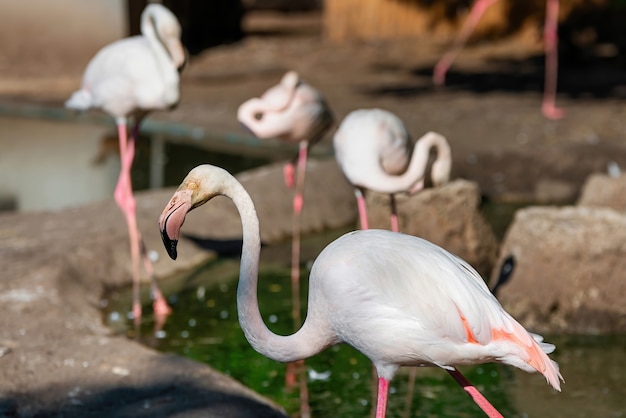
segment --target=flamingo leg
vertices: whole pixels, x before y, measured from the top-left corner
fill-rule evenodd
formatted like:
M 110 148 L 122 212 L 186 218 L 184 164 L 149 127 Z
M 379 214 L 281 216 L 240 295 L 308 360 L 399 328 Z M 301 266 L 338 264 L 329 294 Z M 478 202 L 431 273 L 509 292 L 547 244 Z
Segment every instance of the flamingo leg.
M 499 0 L 477 0 L 473 5 L 468 16 L 462 26 L 461 29 L 452 46 L 444 55 L 435 66 L 433 74 L 433 81 L 435 85 L 440 86 L 444 85 L 447 72 L 467 42 L 471 34 L 480 20 L 482 16 L 488 8 Z
M 297 161 L 297 169 L 294 198 L 293 199 L 293 218 L 292 241 L 291 276 L 292 302 L 292 316 L 294 323 L 294 329 L 298 329 L 301 325 L 300 282 L 300 242 L 301 216 L 303 208 L 304 198 L 303 196 L 308 152 L 308 145 L 307 141 L 301 141 L 299 145 L 299 149 Z M 301 417 L 310 417 L 310 411 L 308 391 L 304 361 L 300 361 L 288 364 L 286 372 L 286 383 L 287 387 L 293 387 L 296 383 L 296 375 L 299 376 L 299 381 L 301 412 Z
M 136 205 L 134 197 L 132 193 L 132 185 L 130 175 L 130 171 L 134 157 L 135 148 L 133 140 L 129 141 L 127 134 L 127 122 L 125 118 L 118 118 L 117 122 L 119 141 L 121 166 L 120 173 L 114 193 L 114 197 L 125 217 L 129 233 L 132 266 L 133 284 L 133 303 L 132 310 L 135 323 L 139 322 L 142 313 L 141 308 L 139 288 L 140 284 L 140 267 L 139 262 L 140 256 L 139 233 L 136 220 Z
M 147 250 L 140 231 L 138 231 L 139 242 L 144 268 L 151 282 L 151 292 L 153 300 L 153 309 L 155 317 L 155 330 L 160 330 L 164 324 L 167 317 L 172 311 L 167 302 L 157 283 L 152 262 L 149 257 Z M 140 124 L 143 119 L 147 114 L 147 112 L 143 112 L 138 115 L 132 131 L 131 141 L 134 145 L 138 137 Z M 132 166 L 132 159 L 129 164 Z
M 295 165 L 294 161 L 289 161 L 283 168 L 283 173 L 285 185 L 289 188 L 294 188 L 295 186 Z
M 390 193 L 390 208 L 391 216 L 390 214 L 391 226 L 391 231 L 395 232 L 399 232 L 399 222 L 398 218 L 396 200 L 394 195 Z
M 367 212 L 365 198 L 363 192 L 359 187 L 354 190 L 357 201 L 359 215 L 361 230 L 365 230 L 369 229 L 369 225 L 367 216 Z
M 489 418 L 504 418 L 497 410 L 463 375 L 456 368 L 451 370 L 447 370 L 450 375 L 458 382 L 474 401 Z
M 138 120 L 129 139 L 127 132 L 127 120 L 119 117 L 117 121 L 120 150 L 121 171 L 114 193 L 115 200 L 124 214 L 128 227 L 132 264 L 133 286 L 133 302 L 132 309 L 134 321 L 139 324 L 142 314 L 142 309 L 140 299 L 140 259 L 143 259 L 144 265 L 153 282 L 153 290 L 156 285 L 152 266 L 147 254 L 136 220 L 136 203 L 132 190 L 131 169 L 134 158 L 136 133 L 139 125 Z M 169 315 L 170 309 L 157 287 L 157 295 L 161 297 L 157 308 L 155 301 L 155 315 Z
M 376 418 L 385 418 L 386 412 L 388 393 L 389 385 L 389 381 L 383 378 L 379 377 L 378 380 L 378 393 L 376 411 Z
M 544 27 L 544 36 L 546 60 L 545 71 L 545 77 L 544 96 L 542 106 L 542 112 L 546 118 L 556 120 L 565 117 L 565 112 L 561 109 L 557 108 L 555 103 L 556 99 L 557 78 L 558 66 L 558 37 L 557 33 L 559 6 L 559 0 L 547 0 L 546 7 L 546 15 Z

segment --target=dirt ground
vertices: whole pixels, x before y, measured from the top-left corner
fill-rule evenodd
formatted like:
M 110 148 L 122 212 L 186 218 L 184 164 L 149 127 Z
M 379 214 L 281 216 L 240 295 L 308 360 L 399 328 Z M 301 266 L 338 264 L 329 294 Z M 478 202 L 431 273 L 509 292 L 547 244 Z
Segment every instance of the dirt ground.
M 473 46 L 461 54 L 445 88 L 433 88 L 430 77 L 433 66 L 446 48 L 447 40 L 420 39 L 391 42 L 351 42 L 336 45 L 322 40 L 319 14 L 298 15 L 257 14 L 245 22 L 249 36 L 240 42 L 211 49 L 191 59 L 182 76 L 182 102 L 174 112 L 153 114 L 152 118 L 196 125 L 215 132 L 243 132 L 234 115 L 239 104 L 277 82 L 286 70 L 294 69 L 325 94 L 339 122 L 352 109 L 382 107 L 399 114 L 415 138 L 432 129 L 448 137 L 454 154 L 453 176 L 477 181 L 487 197 L 515 201 L 572 202 L 590 172 L 604 172 L 610 161 L 626 168 L 626 74 L 615 60 L 594 56 L 562 57 L 557 104 L 568 112 L 565 120 L 547 121 L 540 113 L 543 70 L 541 44 L 508 40 Z M 147 416 L 274 416 L 280 415 L 261 399 L 230 381 L 220 381 L 213 372 L 177 358 L 160 356 L 136 344 L 111 337 L 100 323 L 97 308 L 102 286 L 91 288 L 74 304 L 64 304 L 60 296 L 85 290 L 84 278 L 66 273 L 76 271 L 79 257 L 91 257 L 97 250 L 112 247 L 103 263 L 125 263 L 125 247 L 114 243 L 124 239 L 124 228 L 112 203 L 86 212 L 104 224 L 90 233 L 107 239 L 95 245 L 92 237 L 79 247 L 63 238 L 75 220 L 70 212 L 43 220 L 38 215 L 0 215 L 0 258 L 3 264 L 0 300 L 5 305 L 0 322 L 0 416 L 78 416 L 103 416 L 128 416 L 144 409 Z M 2 101 L 59 106 L 77 86 L 87 60 L 50 64 L 50 56 L 27 54 L 27 60 L 16 60 L 0 83 Z M 151 217 L 169 192 L 145 202 Z M 26 302 L 42 300 L 55 308 L 43 309 Z M 110 278 L 103 278 L 101 283 L 122 284 L 129 280 Z M 64 245 L 77 253 L 71 257 L 62 256 Z M 318 147 L 329 151 L 330 134 Z M 123 386 L 129 402 L 118 399 Z M 127 277 L 118 267 L 113 277 Z M 237 412 L 223 405 L 243 406 Z M 95 265 L 96 276 L 105 268 Z M 113 233 L 105 228 L 118 224 Z M 147 237 L 157 244 L 158 236 Z M 43 232 L 45 239 L 35 238 Z

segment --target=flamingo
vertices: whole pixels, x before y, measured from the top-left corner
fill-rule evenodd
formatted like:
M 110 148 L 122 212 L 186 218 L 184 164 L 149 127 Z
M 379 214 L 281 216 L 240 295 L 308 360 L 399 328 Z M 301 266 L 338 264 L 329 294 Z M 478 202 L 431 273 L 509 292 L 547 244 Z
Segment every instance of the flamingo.
M 185 62 L 185 52 L 180 40 L 181 30 L 179 23 L 173 13 L 160 4 L 149 4 L 141 14 L 141 35 L 119 40 L 102 48 L 89 63 L 84 74 L 81 88 L 66 101 L 65 106 L 72 109 L 83 111 L 93 108 L 98 108 L 114 117 L 118 129 L 121 169 L 114 195 L 116 202 L 124 214 L 128 227 L 133 271 L 133 317 L 137 324 L 142 315 L 139 291 L 140 281 L 140 259 L 143 259 L 144 268 L 150 277 L 154 302 L 153 307 L 158 320 L 163 320 L 171 311 L 154 278 L 153 269 L 137 225 L 136 216 L 136 205 L 132 190 L 131 171 L 135 150 L 135 142 L 141 121 L 151 110 L 172 109 L 179 102 L 179 73 Z M 129 119 L 134 119 L 134 125 L 129 139 L 126 132 Z
M 178 238 L 187 213 L 220 194 L 232 199 L 240 215 L 243 231 L 243 240 L 237 300 L 239 321 L 246 338 L 254 349 L 266 357 L 279 362 L 291 362 L 310 357 L 335 344 L 347 343 L 367 356 L 375 365 L 378 375 L 377 418 L 385 417 L 389 383 L 400 366 L 435 366 L 443 368 L 456 378 L 456 366 L 493 362 L 508 364 L 529 372 L 540 372 L 550 385 L 560 391 L 561 376 L 557 363 L 547 357 L 556 347 L 543 341 L 542 337 L 530 333 L 502 308 L 481 277 L 469 264 L 438 246 L 418 237 L 385 230 L 365 230 L 349 232 L 329 244 L 320 254 L 310 270 L 308 313 L 300 329 L 292 335 L 279 336 L 268 329 L 261 316 L 257 296 L 260 249 L 260 227 L 253 201 L 242 185 L 224 169 L 209 165 L 201 165 L 191 170 L 165 207 L 158 221 L 164 245 L 171 258 L 176 260 Z M 497 411 L 488 411 L 490 417 L 502 417 Z M 470 390 L 470 396 L 480 397 L 479 393 Z
M 296 71 L 288 71 L 277 85 L 271 87 L 259 98 L 251 98 L 239 106 L 237 113 L 238 120 L 257 137 L 265 139 L 277 138 L 287 142 L 297 142 L 299 146 L 298 155 L 284 167 L 284 177 L 286 185 L 291 188 L 295 187 L 293 202 L 292 251 L 291 267 L 292 313 L 295 326 L 299 326 L 301 322 L 300 305 L 300 228 L 303 205 L 304 184 L 308 151 L 314 144 L 320 140 L 333 123 L 334 118 L 323 96 L 315 88 L 303 81 Z M 290 366 L 287 373 L 287 385 L 293 387 L 295 378 Z M 307 398 L 306 389 L 301 386 L 301 398 Z M 303 416 L 309 416 L 304 406 Z
M 544 28 L 544 45 L 546 57 L 544 95 L 542 105 L 542 112 L 547 119 L 557 120 L 563 118 L 566 113 L 561 109 L 556 107 L 556 98 L 558 59 L 557 49 L 558 45 L 558 38 L 557 33 L 559 6 L 559 0 L 546 0 L 546 14 Z M 499 0 L 476 0 L 473 5 L 468 16 L 452 46 L 436 64 L 433 75 L 434 85 L 441 85 L 445 84 L 446 73 L 464 46 L 478 22 L 486 10 Z
M 432 167 L 431 178 L 434 185 L 446 184 L 449 180 L 451 167 L 451 154 L 449 145 L 445 137 L 434 132 L 429 132 L 422 136 L 413 147 L 408 133 L 402 121 L 391 112 L 380 109 L 359 109 L 348 114 L 340 125 L 333 138 L 335 156 L 345 176 L 354 187 L 358 206 L 361 229 L 369 229 L 364 194 L 365 189 L 390 194 L 392 231 L 398 232 L 398 222 L 395 206 L 394 194 L 401 192 L 415 193 L 423 189 L 430 148 L 435 147 L 437 151 L 437 157 Z

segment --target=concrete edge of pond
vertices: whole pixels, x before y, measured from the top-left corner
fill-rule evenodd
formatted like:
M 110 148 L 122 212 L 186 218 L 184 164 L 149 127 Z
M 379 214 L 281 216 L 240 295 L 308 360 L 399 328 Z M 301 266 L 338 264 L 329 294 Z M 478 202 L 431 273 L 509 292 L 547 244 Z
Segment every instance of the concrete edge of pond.
M 233 132 L 224 132 L 212 130 L 204 126 L 165 120 L 148 116 L 141 125 L 141 134 L 149 136 L 159 136 L 177 144 L 190 145 L 202 149 L 213 151 L 219 150 L 236 152 L 245 146 L 248 155 L 253 155 L 289 158 L 297 153 L 297 145 L 278 140 L 261 140 L 249 134 Z M 90 112 L 78 113 L 60 106 L 0 100 L 0 116 L 26 118 L 41 120 L 63 121 L 70 123 L 77 123 L 109 126 L 115 128 L 114 119 L 102 112 Z M 312 156 L 319 158 L 324 158 L 332 156 L 332 147 L 327 144 L 319 144 L 311 149 Z
M 126 227 L 120 211 L 112 200 L 57 212 L 0 214 L 0 263 L 3 267 L 0 282 L 0 302 L 3 306 L 0 324 L 0 415 L 17 416 L 118 416 L 137 415 L 189 417 L 284 417 L 282 409 L 260 395 L 205 365 L 172 355 L 162 354 L 121 336 L 117 336 L 102 323 L 101 298 L 107 289 L 130 285 L 130 263 Z M 356 212 L 352 192 L 333 160 L 321 161 L 313 160 L 309 166 L 306 202 L 316 203 L 305 208 L 302 226 L 305 232 L 314 232 L 347 225 L 354 221 Z M 255 200 L 261 221 L 263 241 L 269 243 L 289 237 L 291 226 L 291 195 L 282 184 L 282 166 L 272 165 L 241 174 L 240 178 Z M 160 256 L 154 267 L 159 278 L 163 278 L 198 265 L 213 255 L 182 238 L 177 262 L 167 259 L 155 224 L 159 214 L 175 189 L 164 189 L 137 194 L 138 221 L 147 246 Z M 241 225 L 235 207 L 226 199 L 216 199 L 211 205 L 191 213 L 182 232 L 216 239 L 241 237 Z M 331 192 L 317 184 L 336 184 Z

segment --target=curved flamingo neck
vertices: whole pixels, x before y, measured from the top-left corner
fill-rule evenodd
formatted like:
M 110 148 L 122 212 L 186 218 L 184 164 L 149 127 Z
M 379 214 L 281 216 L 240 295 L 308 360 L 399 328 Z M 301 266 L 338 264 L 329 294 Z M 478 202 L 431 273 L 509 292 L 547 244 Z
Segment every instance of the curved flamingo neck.
M 289 336 L 280 336 L 269 330 L 263 321 L 259 308 L 257 295 L 260 249 L 260 230 L 258 218 L 252 200 L 241 184 L 233 178 L 224 194 L 232 199 L 239 212 L 242 221 L 243 233 L 243 241 L 239 283 L 237 293 L 237 300 L 239 321 L 246 338 L 255 350 L 263 355 L 276 361 L 289 362 L 309 357 L 321 351 L 331 343 L 322 334 L 317 333 L 308 317 L 299 331 Z
M 406 171 L 400 175 L 393 175 L 389 174 L 380 179 L 380 184 L 371 189 L 383 193 L 393 193 L 406 192 L 413 193 L 423 188 L 426 172 L 427 165 L 431 148 L 435 146 L 437 153 L 435 164 L 441 165 L 449 164 L 451 156 L 450 148 L 445 137 L 434 132 L 428 132 L 418 140 L 415 144 L 409 165 Z

